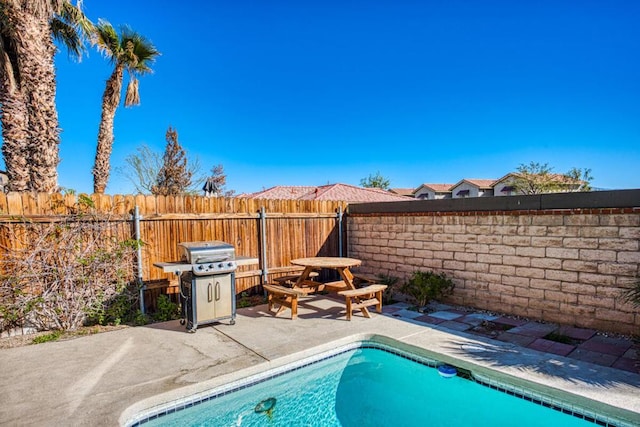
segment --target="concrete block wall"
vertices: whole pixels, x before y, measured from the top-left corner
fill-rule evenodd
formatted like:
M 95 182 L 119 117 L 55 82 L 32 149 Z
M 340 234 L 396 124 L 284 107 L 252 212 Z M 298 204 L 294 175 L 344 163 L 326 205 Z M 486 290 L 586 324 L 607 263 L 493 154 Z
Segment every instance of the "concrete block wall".
M 601 208 L 591 209 L 386 213 L 348 214 L 348 255 L 363 260 L 360 272 L 370 274 L 382 274 L 399 277 L 402 284 L 415 270 L 444 272 L 454 280 L 456 287 L 448 302 L 497 312 L 568 325 L 626 334 L 638 334 L 640 330 L 640 310 L 622 301 L 619 294 L 639 276 L 640 252 L 640 208 Z

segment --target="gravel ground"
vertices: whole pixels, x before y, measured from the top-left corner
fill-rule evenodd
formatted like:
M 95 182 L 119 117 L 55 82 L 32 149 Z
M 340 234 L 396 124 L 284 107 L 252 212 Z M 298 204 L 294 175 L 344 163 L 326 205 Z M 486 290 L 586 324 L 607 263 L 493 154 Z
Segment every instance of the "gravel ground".
M 62 332 L 62 335 L 56 340 L 59 341 L 74 339 L 93 334 L 117 330 L 129 327 L 125 325 L 111 326 L 110 325 L 104 326 L 96 325 L 94 326 L 83 327 L 73 331 Z M 35 345 L 33 341 L 37 338 L 54 333 L 51 331 L 47 331 L 45 332 L 39 332 L 2 338 L 0 340 L 0 350 L 5 349 L 30 345 Z

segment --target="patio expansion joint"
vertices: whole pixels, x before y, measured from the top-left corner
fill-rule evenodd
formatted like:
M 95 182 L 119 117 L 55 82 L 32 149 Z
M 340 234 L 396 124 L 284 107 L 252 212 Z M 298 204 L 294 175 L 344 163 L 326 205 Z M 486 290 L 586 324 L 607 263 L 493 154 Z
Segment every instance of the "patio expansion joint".
M 218 332 L 222 334 L 228 338 L 232 341 L 248 351 L 254 354 L 265 361 L 271 361 L 271 358 L 270 358 L 247 346 L 241 342 L 229 335 L 219 328 L 214 326 L 214 327 Z

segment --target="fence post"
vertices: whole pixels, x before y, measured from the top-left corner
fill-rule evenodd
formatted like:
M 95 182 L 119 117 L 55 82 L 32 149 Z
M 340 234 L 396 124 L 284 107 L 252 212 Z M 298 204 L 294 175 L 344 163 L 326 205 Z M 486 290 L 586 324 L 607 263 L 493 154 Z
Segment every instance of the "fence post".
M 138 205 L 135 205 L 134 210 L 134 224 L 135 236 L 137 248 L 137 276 L 136 278 L 139 291 L 140 305 L 141 314 L 145 315 L 144 291 L 142 271 L 142 249 L 140 243 L 141 236 L 140 229 L 140 221 L 141 217 L 139 213 Z
M 342 231 L 343 215 L 342 206 L 340 205 L 337 211 L 337 215 L 336 218 L 338 222 L 338 244 L 339 248 L 338 249 L 339 257 L 343 257 L 343 238 Z
M 260 250 L 260 256 L 262 275 L 262 285 L 267 284 L 268 278 L 267 256 L 266 239 L 266 211 L 263 205 L 260 210 L 260 237 L 261 241 Z

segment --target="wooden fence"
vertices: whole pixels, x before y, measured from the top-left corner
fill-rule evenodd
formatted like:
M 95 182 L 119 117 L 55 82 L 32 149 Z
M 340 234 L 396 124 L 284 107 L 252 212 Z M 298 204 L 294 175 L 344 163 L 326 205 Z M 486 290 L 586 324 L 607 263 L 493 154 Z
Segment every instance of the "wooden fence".
M 114 213 L 114 221 L 129 223 L 130 237 L 135 237 L 134 210 L 137 206 L 140 218 L 140 238 L 144 244 L 142 251 L 142 280 L 149 281 L 168 279 L 175 284 L 178 280 L 152 265 L 157 262 L 175 261 L 179 259 L 177 247 L 179 242 L 213 240 L 221 240 L 234 245 L 237 255 L 261 259 L 260 265 L 240 267 L 237 273 L 237 292 L 256 290 L 262 279 L 263 268 L 268 271 L 268 279 L 291 272 L 294 268 L 289 261 L 294 258 L 310 256 L 337 256 L 340 252 L 339 243 L 346 247 L 338 232 L 339 211 L 346 209 L 347 202 L 284 200 L 259 200 L 239 198 L 207 198 L 199 196 L 103 195 L 78 196 L 72 194 L 64 195 L 60 194 L 0 193 L 0 225 L 11 227 L 25 220 L 36 222 L 51 222 L 77 211 L 79 199 L 89 198 L 97 212 Z M 8 233 L 0 233 L 0 252 L 15 247 L 15 242 L 7 241 Z M 132 266 L 132 273 L 135 274 L 136 266 Z

